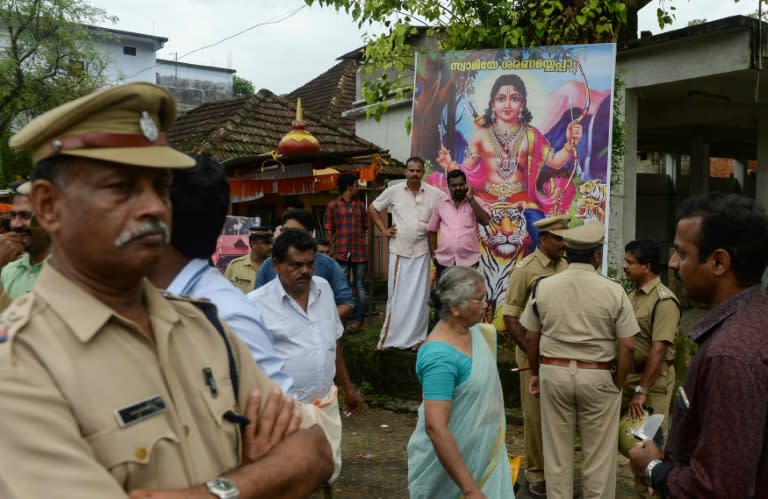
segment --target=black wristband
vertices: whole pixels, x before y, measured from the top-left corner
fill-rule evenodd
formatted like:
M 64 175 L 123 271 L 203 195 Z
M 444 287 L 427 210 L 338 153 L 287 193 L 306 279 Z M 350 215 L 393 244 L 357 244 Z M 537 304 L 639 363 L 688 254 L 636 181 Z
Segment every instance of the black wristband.
M 668 474 L 674 466 L 672 463 L 666 462 L 661 462 L 653 468 L 651 475 L 652 488 L 658 493 L 661 498 L 665 498 L 669 496 L 669 491 L 666 484 L 666 478 Z

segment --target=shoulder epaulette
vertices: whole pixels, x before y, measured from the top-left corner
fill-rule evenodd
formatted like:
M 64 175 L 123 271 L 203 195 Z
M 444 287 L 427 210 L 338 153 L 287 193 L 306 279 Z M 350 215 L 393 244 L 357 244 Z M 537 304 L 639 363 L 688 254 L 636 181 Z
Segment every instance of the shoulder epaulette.
M 189 303 L 199 309 L 208 308 L 217 309 L 216 305 L 209 300 L 205 298 L 201 297 L 196 297 L 188 295 L 179 295 L 166 291 L 162 292 L 163 297 L 167 299 L 172 301 Z
M 671 299 L 679 303 L 679 300 L 675 294 L 665 286 L 663 284 L 659 284 L 655 288 L 660 300 Z
M 609 276 L 603 275 L 604 274 L 598 272 L 599 275 L 608 280 L 612 282 L 621 286 L 622 285 L 621 281 L 615 278 L 613 278 Z
M 552 276 L 550 275 L 544 275 L 546 276 L 541 276 L 535 279 L 532 286 L 531 294 L 529 299 L 531 303 L 533 311 L 536 317 L 540 319 L 540 316 L 538 308 L 536 295 L 538 286 L 542 280 Z
M 529 253 L 531 254 L 527 255 L 521 259 L 517 262 L 514 268 L 524 268 L 532 261 L 534 257 L 534 253 Z
M 13 301 L 0 315 L 0 368 L 10 360 L 6 357 L 11 353 L 10 345 L 13 339 L 16 335 L 27 323 L 32 315 L 31 310 L 34 304 L 34 294 L 28 293 Z

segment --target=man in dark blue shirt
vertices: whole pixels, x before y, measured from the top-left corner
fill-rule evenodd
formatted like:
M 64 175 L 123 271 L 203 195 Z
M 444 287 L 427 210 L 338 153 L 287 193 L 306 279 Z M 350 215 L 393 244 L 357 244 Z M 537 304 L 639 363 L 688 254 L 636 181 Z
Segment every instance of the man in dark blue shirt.
M 317 254 L 315 260 L 315 275 L 328 281 L 334 293 L 334 298 L 339 316 L 343 318 L 353 310 L 354 304 L 352 292 L 347 279 L 338 263 L 328 256 L 321 254 Z M 281 221 L 282 227 L 303 230 L 311 233 L 315 225 L 311 214 L 304 210 L 293 209 L 284 213 Z M 276 275 L 271 257 L 262 263 L 253 288 L 257 289 L 274 279 Z

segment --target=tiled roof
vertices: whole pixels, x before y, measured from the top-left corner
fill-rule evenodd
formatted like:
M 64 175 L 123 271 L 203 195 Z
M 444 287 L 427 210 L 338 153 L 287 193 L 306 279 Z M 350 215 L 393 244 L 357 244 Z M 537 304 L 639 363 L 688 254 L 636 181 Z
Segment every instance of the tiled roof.
M 291 129 L 296 112 L 295 103 L 274 94 L 264 88 L 254 95 L 229 99 L 204 104 L 180 116 L 168 135 L 173 146 L 185 152 L 204 152 L 221 162 L 227 162 L 239 159 L 262 156 L 276 150 L 280 139 Z M 358 156 L 367 153 L 386 153 L 380 147 L 357 136 L 347 129 L 340 128 L 307 110 L 303 114 L 306 130 L 312 133 L 319 141 L 322 155 L 344 157 L 352 155 Z
M 341 114 L 345 111 L 352 109 L 356 96 L 356 80 L 357 62 L 353 60 L 343 60 L 324 73 L 286 95 L 290 101 L 295 102 L 297 98 L 301 97 L 304 108 L 325 119 L 335 122 L 340 126 L 351 130 L 355 130 L 355 121 L 351 118 L 342 118 Z

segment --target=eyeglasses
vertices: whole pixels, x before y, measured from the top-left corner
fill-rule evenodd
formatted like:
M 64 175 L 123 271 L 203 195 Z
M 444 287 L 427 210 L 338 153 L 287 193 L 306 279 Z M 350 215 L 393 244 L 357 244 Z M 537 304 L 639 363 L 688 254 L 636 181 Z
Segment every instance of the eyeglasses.
M 31 220 L 34 215 L 34 213 L 30 211 L 9 211 L 10 219 L 14 219 L 18 217 L 23 219 L 24 220 Z
M 470 299 L 467 301 L 478 304 L 485 306 L 487 306 L 488 302 L 489 301 L 485 298 L 481 299 Z

